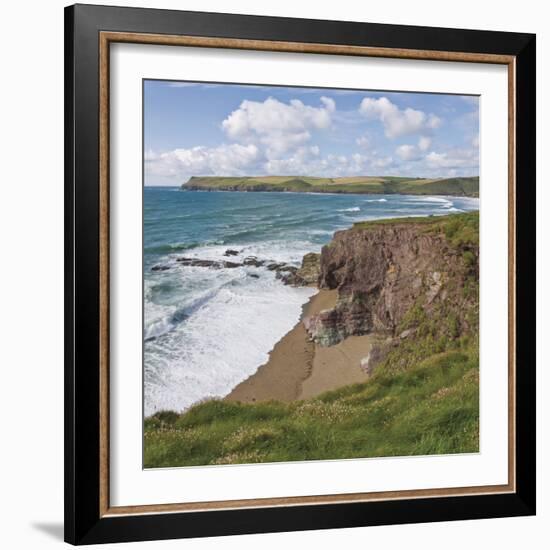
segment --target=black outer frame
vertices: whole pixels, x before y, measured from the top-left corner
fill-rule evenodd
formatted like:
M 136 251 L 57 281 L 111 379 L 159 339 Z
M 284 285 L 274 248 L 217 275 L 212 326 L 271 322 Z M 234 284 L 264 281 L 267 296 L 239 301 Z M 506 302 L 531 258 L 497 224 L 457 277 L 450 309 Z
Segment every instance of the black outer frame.
M 535 387 L 535 144 L 536 56 L 535 35 L 528 34 L 255 16 L 86 5 L 65 7 L 65 541 L 74 544 L 84 544 L 285 531 L 534 515 L 536 502 Z M 155 514 L 101 518 L 99 511 L 99 88 L 99 31 L 131 32 L 347 45 L 509 55 L 516 56 L 516 363 L 516 493 L 278 507 Z

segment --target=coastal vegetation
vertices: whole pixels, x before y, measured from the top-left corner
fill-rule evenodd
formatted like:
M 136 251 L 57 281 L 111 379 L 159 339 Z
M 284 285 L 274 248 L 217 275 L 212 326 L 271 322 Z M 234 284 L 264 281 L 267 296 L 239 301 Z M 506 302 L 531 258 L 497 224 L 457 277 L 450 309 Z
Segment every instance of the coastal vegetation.
M 216 399 L 197 404 L 185 412 L 161 411 L 145 419 L 144 464 L 147 468 L 183 466 L 460 453 L 477 452 L 479 448 L 479 377 L 478 330 L 479 214 L 473 212 L 439 217 L 409 218 L 361 222 L 346 230 L 337 232 L 318 258 L 309 254 L 306 263 L 309 272 L 316 274 L 318 287 L 323 291 L 338 292 L 335 306 L 304 320 L 308 336 L 318 346 L 330 346 L 356 335 L 371 334 L 375 342 L 362 366 L 370 376 L 365 382 L 337 388 L 308 399 L 288 402 L 274 401 L 247 403 Z
M 207 176 L 193 176 L 181 186 L 183 190 L 247 191 L 337 193 L 381 194 L 434 195 L 449 195 L 475 197 L 479 197 L 479 177 L 462 177 L 429 179 L 421 178 L 382 176 L 378 177 L 370 176 L 342 177 L 330 178 L 295 176 L 228 177 Z
M 310 400 L 290 403 L 272 402 L 248 404 L 214 400 L 197 405 L 181 416 L 173 412 L 158 413 L 145 420 L 144 464 L 149 468 L 159 467 L 266 462 L 461 453 L 478 451 L 478 363 L 476 351 L 472 345 L 434 355 L 397 374 L 390 369 L 380 368 L 368 382 L 344 387 Z

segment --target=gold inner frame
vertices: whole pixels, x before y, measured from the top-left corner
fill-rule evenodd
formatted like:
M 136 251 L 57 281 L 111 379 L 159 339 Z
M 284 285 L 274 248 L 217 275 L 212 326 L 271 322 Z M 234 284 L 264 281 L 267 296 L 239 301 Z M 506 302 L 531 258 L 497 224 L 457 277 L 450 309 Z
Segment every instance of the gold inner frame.
M 331 504 L 418 498 L 513 493 L 516 489 L 515 453 L 516 449 L 515 414 L 516 395 L 515 300 L 516 245 L 515 240 L 515 191 L 516 187 L 515 164 L 515 56 L 506 55 L 352 46 L 329 44 L 303 43 L 174 35 L 162 35 L 138 33 L 99 32 L 99 93 L 99 150 L 100 154 L 99 181 L 99 222 L 100 338 L 99 343 L 100 367 L 100 466 L 99 509 L 100 517 L 111 516 L 284 506 Z M 508 75 L 508 320 L 508 484 L 501 485 L 358 493 L 183 503 L 158 504 L 110 507 L 109 430 L 109 258 L 109 115 L 110 43 L 126 43 L 284 52 L 445 61 L 485 63 L 507 65 Z

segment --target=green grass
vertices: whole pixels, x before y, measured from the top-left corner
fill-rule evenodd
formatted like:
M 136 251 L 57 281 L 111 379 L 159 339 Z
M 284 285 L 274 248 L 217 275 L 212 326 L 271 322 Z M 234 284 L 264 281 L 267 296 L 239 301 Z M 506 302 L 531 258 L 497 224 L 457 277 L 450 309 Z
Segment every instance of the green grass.
M 479 245 L 479 211 L 473 211 L 467 213 L 453 214 L 441 216 L 407 217 L 401 218 L 381 219 L 354 223 L 353 229 L 360 230 L 375 228 L 382 225 L 425 225 L 425 232 L 444 234 L 450 245 L 456 248 L 475 247 Z
M 478 196 L 479 190 L 479 177 L 444 178 L 434 179 L 387 176 L 380 177 L 364 176 L 333 178 L 326 178 L 302 176 L 292 176 L 216 177 L 192 177 L 182 185 L 183 189 L 243 191 L 286 191 L 299 192 L 381 194 L 446 195 L 465 196 Z
M 145 420 L 145 468 L 160 467 L 242 463 L 292 461 L 370 457 L 461 453 L 478 451 L 478 359 L 472 348 L 464 348 L 435 355 L 420 362 L 414 367 L 398 374 L 381 369 L 366 383 L 347 386 L 314 399 L 286 404 L 278 402 L 244 404 L 214 400 L 197 405 L 184 414 L 159 413 Z

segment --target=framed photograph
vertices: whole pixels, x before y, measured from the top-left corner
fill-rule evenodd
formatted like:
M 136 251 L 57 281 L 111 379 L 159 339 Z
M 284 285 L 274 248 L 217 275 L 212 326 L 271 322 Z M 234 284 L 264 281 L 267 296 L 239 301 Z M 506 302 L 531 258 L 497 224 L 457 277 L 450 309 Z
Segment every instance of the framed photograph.
M 65 540 L 82 544 L 528 515 L 535 514 L 535 35 L 525 34 L 82 5 L 65 8 L 66 111 L 65 174 L 66 205 Z

